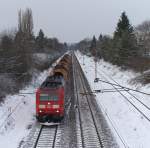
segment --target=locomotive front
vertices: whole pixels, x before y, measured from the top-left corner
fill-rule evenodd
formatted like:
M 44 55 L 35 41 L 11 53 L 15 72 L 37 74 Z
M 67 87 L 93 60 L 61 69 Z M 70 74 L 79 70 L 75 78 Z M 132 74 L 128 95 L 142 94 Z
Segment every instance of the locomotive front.
M 64 118 L 65 102 L 65 98 L 67 91 L 66 91 L 70 85 L 67 84 L 69 84 L 70 72 L 71 60 L 71 56 L 66 54 L 57 64 L 53 69 L 53 75 L 47 77 L 47 79 L 42 83 L 41 87 L 37 90 L 36 95 L 36 117 L 38 121 L 43 122 L 59 121 Z
M 45 122 L 58 121 L 62 119 L 64 115 L 64 85 L 63 78 L 60 76 L 51 76 L 53 77 L 48 77 L 47 79 L 37 91 L 36 94 L 36 116 L 38 121 L 41 122 Z

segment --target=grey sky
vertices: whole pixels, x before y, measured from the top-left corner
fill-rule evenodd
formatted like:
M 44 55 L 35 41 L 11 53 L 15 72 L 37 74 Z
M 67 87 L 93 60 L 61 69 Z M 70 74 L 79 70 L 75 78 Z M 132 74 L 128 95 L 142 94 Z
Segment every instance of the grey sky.
M 45 34 L 51 37 L 57 37 L 61 41 L 74 42 L 93 35 L 95 34 L 98 37 L 100 33 L 112 34 L 115 28 L 120 15 L 122 11 L 126 11 L 131 21 L 132 25 L 136 25 L 147 19 L 150 19 L 150 0 L 0 0 L 0 32 L 4 29 L 10 28 L 16 26 L 17 26 L 17 13 L 20 8 L 26 9 L 24 8 L 29 7 L 33 10 L 34 22 L 34 29 L 36 33 L 41 27 L 44 30 Z

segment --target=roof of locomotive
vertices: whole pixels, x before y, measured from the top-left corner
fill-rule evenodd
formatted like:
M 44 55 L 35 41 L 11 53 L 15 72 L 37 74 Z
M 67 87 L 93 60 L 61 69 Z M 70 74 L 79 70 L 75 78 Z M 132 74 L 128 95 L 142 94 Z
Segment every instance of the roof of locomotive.
M 64 81 L 63 76 L 59 75 L 55 75 L 51 76 L 48 76 L 45 81 L 44 81 L 40 87 L 41 88 L 55 88 L 62 87 L 64 85 Z

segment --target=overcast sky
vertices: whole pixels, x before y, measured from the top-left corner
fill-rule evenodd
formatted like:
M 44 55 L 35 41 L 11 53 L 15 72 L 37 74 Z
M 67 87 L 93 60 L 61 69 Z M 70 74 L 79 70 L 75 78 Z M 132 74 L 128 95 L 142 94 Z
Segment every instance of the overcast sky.
M 0 31 L 17 26 L 17 13 L 20 8 L 24 9 L 28 7 L 32 9 L 33 13 L 34 21 L 34 29 L 36 33 L 41 27 L 46 35 L 50 37 L 57 37 L 60 41 L 73 42 L 79 41 L 84 38 L 93 36 L 94 34 L 98 37 L 100 33 L 108 34 L 112 34 L 116 26 L 118 20 L 122 11 L 126 11 L 127 14 L 133 26 L 135 26 L 145 20 L 150 19 L 150 0 L 0 0 Z

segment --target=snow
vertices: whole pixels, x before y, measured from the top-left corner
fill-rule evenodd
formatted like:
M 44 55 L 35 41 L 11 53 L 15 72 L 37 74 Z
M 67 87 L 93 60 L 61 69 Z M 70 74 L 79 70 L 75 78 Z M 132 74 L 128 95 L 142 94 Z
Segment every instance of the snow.
M 0 110 L 0 147 L 10 148 L 14 148 L 18 147 L 19 143 L 29 134 L 31 128 L 35 121 L 35 93 L 34 93 L 37 87 L 37 83 L 38 84 L 43 82 L 47 75 L 47 71 L 43 71 L 45 72 L 40 73 L 37 79 L 31 82 L 30 86 L 28 86 L 22 90 L 21 90 L 19 94 L 11 96 L 12 95 L 7 96 L 5 99 L 6 101 L 1 105 Z M 32 93 L 23 95 L 22 93 Z
M 132 103 L 150 119 L 150 109 L 148 109 L 142 105 L 132 96 L 126 92 L 122 90 L 120 95 L 118 92 L 104 92 L 104 89 L 111 89 L 115 90 L 115 88 L 109 84 L 104 83 L 99 81 L 98 83 L 94 83 L 95 73 L 94 66 L 95 66 L 93 58 L 82 55 L 78 50 L 76 53 L 77 57 L 86 76 L 88 80 L 92 90 L 103 89 L 103 93 L 96 93 L 96 99 L 99 106 L 103 112 L 114 135 L 117 141 L 121 148 L 123 147 L 140 148 L 149 148 L 150 132 L 150 121 L 147 119 L 140 113 L 130 104 Z M 138 90 L 148 93 L 150 92 L 150 85 L 147 85 L 143 86 L 139 83 L 134 84 L 130 83 L 133 78 L 137 77 L 140 73 L 135 73 L 132 71 L 123 71 L 118 67 L 106 62 L 102 60 L 100 60 L 97 64 L 98 70 L 97 77 L 105 81 L 108 81 L 112 83 L 117 84 L 114 82 L 118 82 L 121 85 L 127 87 Z M 131 93 L 135 96 L 141 101 L 149 107 L 150 107 L 150 97 L 147 95 L 141 94 L 136 92 L 128 91 Z M 125 95 L 128 99 L 129 101 L 128 101 L 121 95 Z M 131 103 L 129 103 L 130 100 Z
M 53 67 L 58 63 L 63 56 L 62 56 L 56 60 L 49 69 L 44 71 L 44 72 L 38 73 L 35 75 L 39 77 L 33 77 L 33 78 L 29 86 L 26 87 L 17 94 L 15 95 L 8 95 L 4 100 L 6 101 L 2 104 L 0 104 L 0 148 L 16 148 L 21 146 L 26 140 L 32 128 L 32 126 L 34 126 L 36 122 L 35 113 L 35 94 L 36 90 L 51 72 Z M 44 59 L 45 55 L 38 54 L 39 58 Z
M 37 78 L 32 80 L 31 84 L 22 90 L 21 90 L 19 94 L 6 96 L 4 103 L 0 105 L 0 148 L 4 147 L 7 148 L 16 148 L 23 144 L 30 132 L 36 121 L 35 118 L 35 93 L 36 89 L 44 80 L 47 76 L 51 69 L 49 69 L 39 74 Z M 117 92 L 110 92 L 108 93 L 104 92 L 95 94 L 97 102 L 102 110 L 115 137 L 117 141 L 121 148 L 125 147 L 138 148 L 149 148 L 150 130 L 150 122 L 142 115 L 127 101 Z M 116 83 L 110 78 L 112 78 L 120 84 L 124 86 L 142 91 L 149 93 L 150 85 L 143 86 L 139 83 L 133 84 L 129 81 L 134 78 L 140 74 L 129 71 L 121 71 L 118 67 L 104 61 L 100 60 L 98 63 L 98 77 L 104 80 L 108 80 L 113 83 Z M 75 52 L 80 62 L 86 76 L 92 89 L 92 90 L 99 89 L 115 89 L 110 85 L 102 82 L 96 83 L 93 82 L 94 78 L 94 65 L 93 58 L 84 56 L 79 52 Z M 147 109 L 137 101 L 130 96 L 126 92 L 122 91 L 121 93 L 127 96 L 131 102 L 137 106 L 146 116 L 150 118 L 150 110 Z M 150 107 L 150 101 L 149 96 L 134 92 L 131 92 L 144 103 Z M 83 56 L 84 60 L 85 66 L 83 63 Z M 59 61 L 58 59 L 55 64 Z
M 32 55 L 34 56 L 34 57 L 37 61 L 37 58 L 40 62 L 44 62 L 42 61 L 46 62 L 48 59 L 48 54 L 42 53 L 37 53 Z

